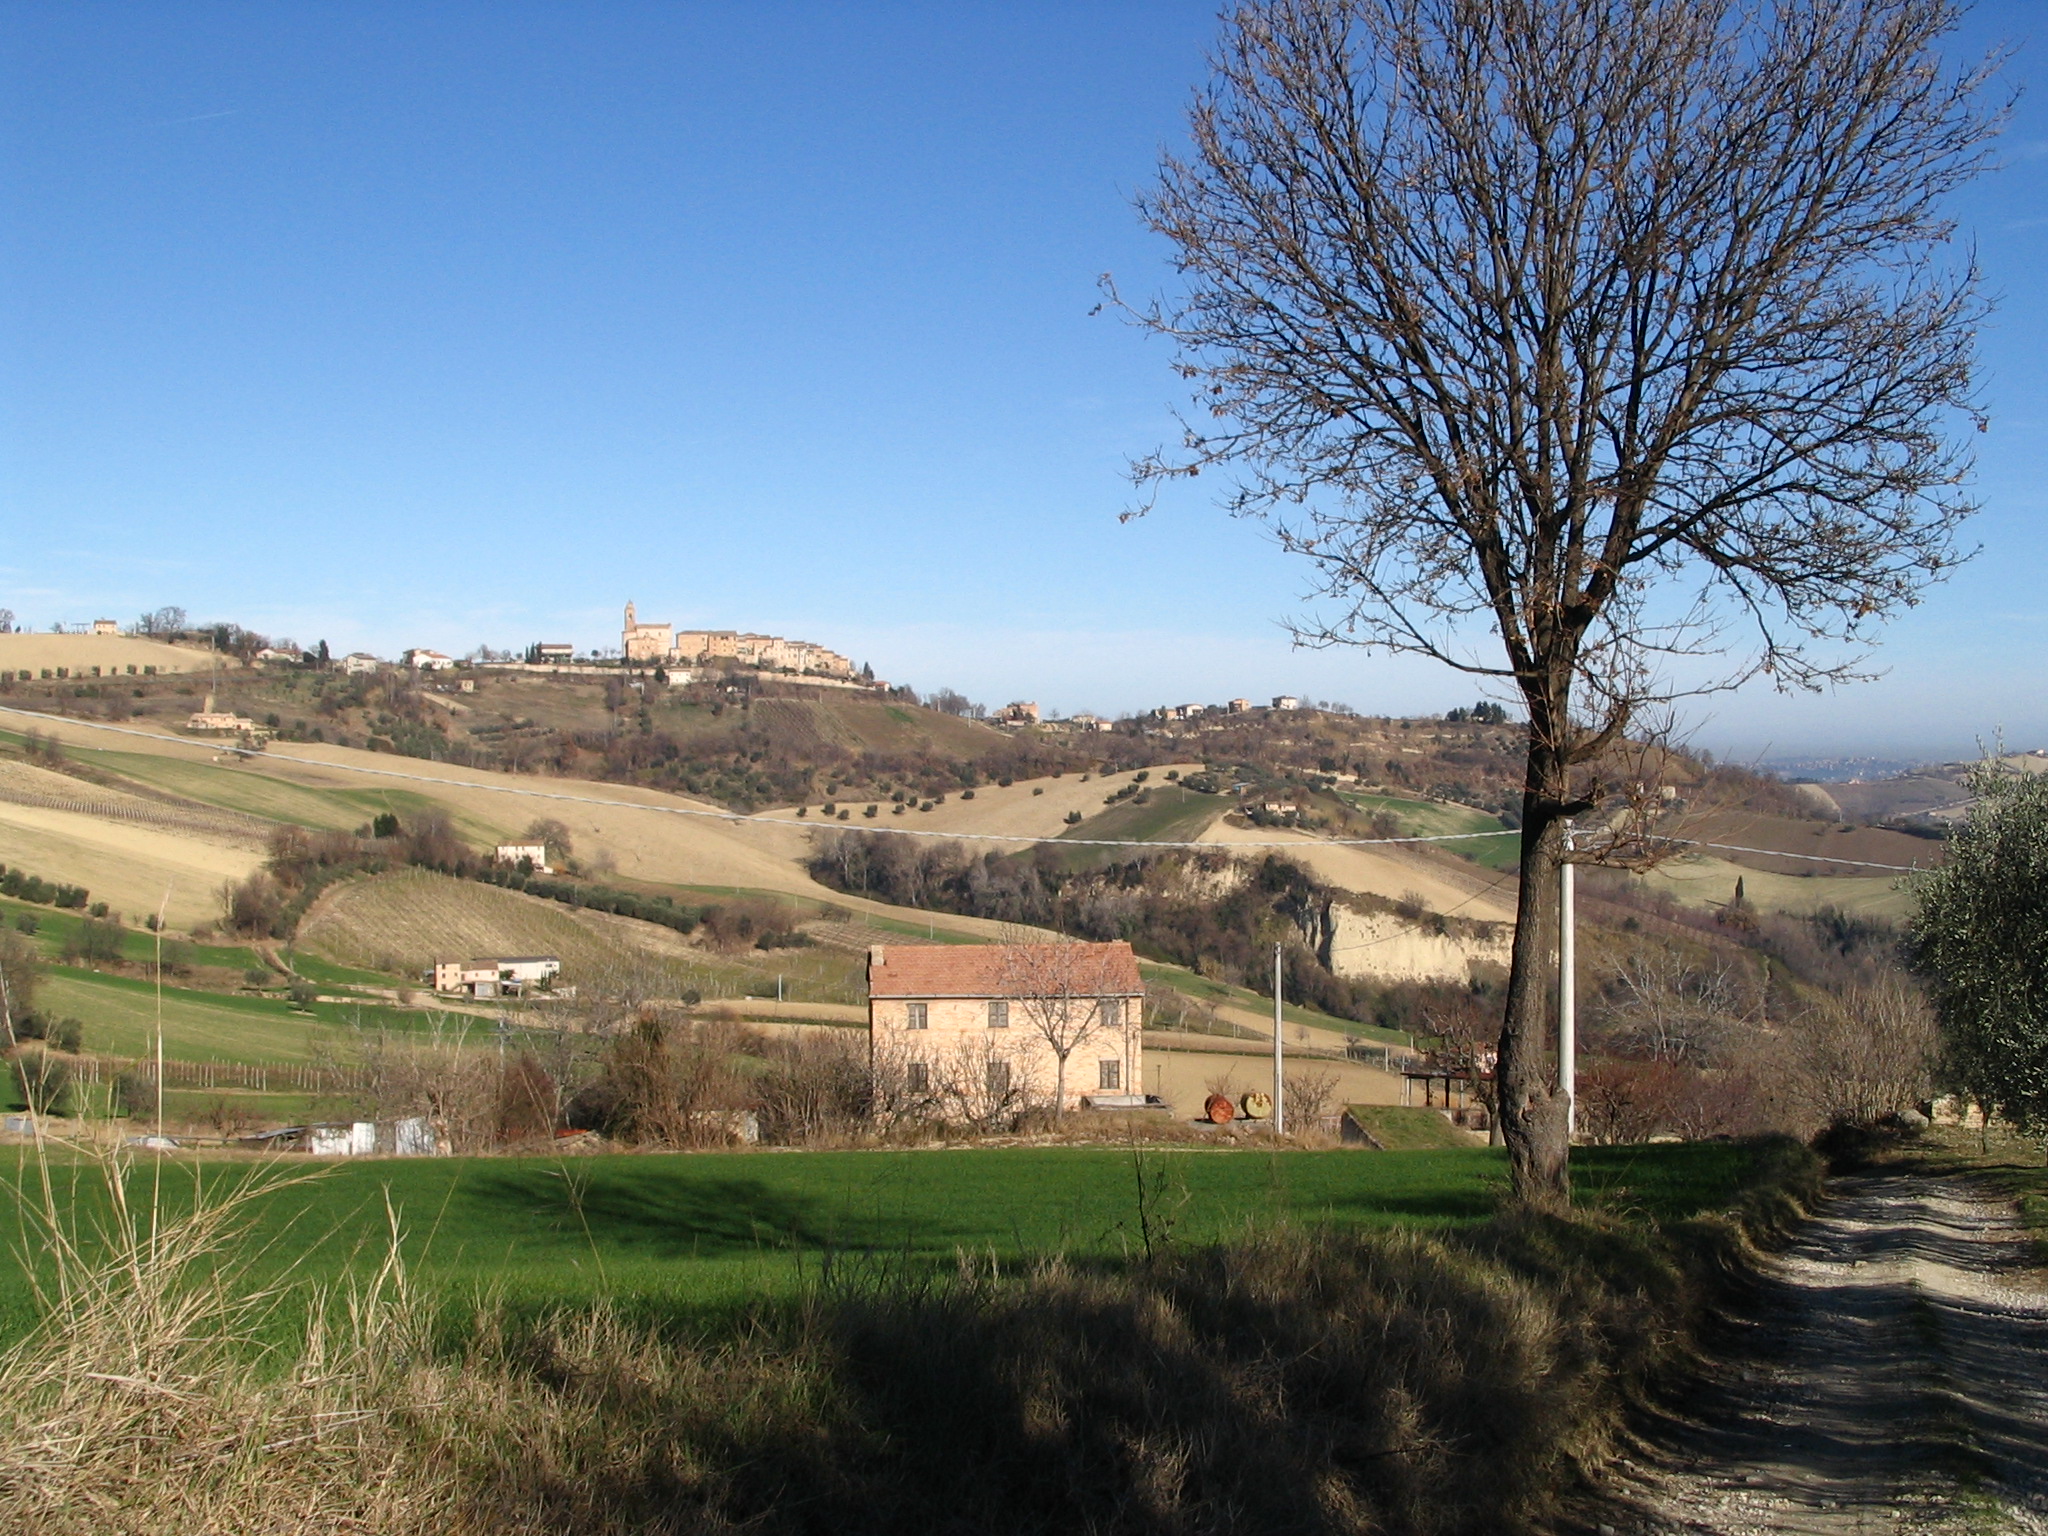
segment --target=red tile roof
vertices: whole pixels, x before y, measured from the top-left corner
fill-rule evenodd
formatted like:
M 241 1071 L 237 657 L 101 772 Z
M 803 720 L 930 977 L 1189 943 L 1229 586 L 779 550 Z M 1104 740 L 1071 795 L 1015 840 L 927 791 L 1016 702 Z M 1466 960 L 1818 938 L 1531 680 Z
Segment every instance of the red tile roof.
M 1083 996 L 1141 996 L 1145 988 L 1130 944 L 1122 942 L 1014 945 L 883 945 L 871 947 L 868 971 L 869 994 L 874 998 L 960 998 L 1062 995 Z

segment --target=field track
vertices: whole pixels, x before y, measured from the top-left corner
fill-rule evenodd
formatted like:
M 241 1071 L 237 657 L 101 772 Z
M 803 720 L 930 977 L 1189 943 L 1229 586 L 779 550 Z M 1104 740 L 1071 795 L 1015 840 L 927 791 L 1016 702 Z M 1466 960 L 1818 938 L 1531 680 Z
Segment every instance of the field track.
M 2011 1208 L 1956 1177 L 1892 1173 L 1842 1180 L 1835 1200 L 1791 1251 L 1773 1263 L 1741 1326 L 1743 1336 L 1716 1385 L 1662 1436 L 1653 1461 L 1620 1490 L 1637 1515 L 1627 1528 L 1648 1533 L 1803 1533 L 1838 1536 L 1873 1530 L 1920 1533 L 2045 1532 L 2048 1518 L 2048 1303 Z

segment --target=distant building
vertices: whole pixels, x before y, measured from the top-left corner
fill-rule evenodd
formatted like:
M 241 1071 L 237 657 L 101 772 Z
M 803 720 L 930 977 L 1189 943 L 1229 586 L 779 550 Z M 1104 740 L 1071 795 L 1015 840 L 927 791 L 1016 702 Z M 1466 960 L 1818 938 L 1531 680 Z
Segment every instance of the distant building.
M 547 864 L 547 849 L 544 843 L 496 845 L 495 860 L 502 864 L 517 865 L 523 860 L 530 860 L 533 872 L 552 875 L 553 871 Z
M 379 670 L 383 664 L 380 659 L 367 653 L 355 652 L 342 657 L 336 665 L 344 674 L 351 675 L 373 674 Z
M 1094 732 L 1105 732 L 1113 729 L 1113 722 L 1086 711 L 1075 714 L 1068 723 L 1076 730 Z
M 254 654 L 253 661 L 264 664 L 299 664 L 302 659 L 301 653 L 272 647 L 265 647 Z
M 229 712 L 216 709 L 214 696 L 209 693 L 205 698 L 203 708 L 189 716 L 185 727 L 188 731 L 200 734 L 247 736 L 267 734 L 266 728 L 260 726 L 252 719 Z
M 553 956 L 524 956 L 436 962 L 433 969 L 433 986 L 437 993 L 478 997 L 518 996 L 530 989 L 552 981 L 561 971 L 559 959 Z
M 402 657 L 404 664 L 417 671 L 444 670 L 455 668 L 458 664 L 455 659 L 437 651 L 423 648 L 414 648 L 406 651 Z
M 747 632 L 679 630 L 674 633 L 671 651 L 672 659 L 685 663 L 726 661 L 762 669 L 850 678 L 856 670 L 848 658 L 812 642 Z
M 1251 700 L 1244 698 L 1235 698 L 1228 701 L 1227 712 L 1231 714 L 1239 714 L 1248 712 L 1252 707 Z
M 671 625 L 639 622 L 632 602 L 627 603 L 621 653 L 629 661 L 685 664 L 724 661 L 759 669 L 851 679 L 857 671 L 849 659 L 814 642 L 731 630 L 678 630 Z
M 1297 696 L 1282 695 L 1273 697 L 1271 707 L 1276 710 L 1295 710 L 1301 708 L 1301 701 Z
M 622 654 L 627 661 L 664 661 L 673 654 L 675 635 L 671 624 L 638 621 L 634 605 L 630 600 L 625 606 L 622 636 Z
M 567 643 L 537 643 L 529 647 L 528 662 L 537 664 L 558 663 L 565 664 L 573 660 L 574 646 Z
M 998 724 L 1035 725 L 1040 722 L 1040 710 L 1037 702 L 1017 701 L 1006 705 L 994 712 L 993 718 Z
M 118 623 L 110 619 L 99 619 L 92 622 L 90 633 L 94 635 L 102 635 L 117 636 L 121 632 Z

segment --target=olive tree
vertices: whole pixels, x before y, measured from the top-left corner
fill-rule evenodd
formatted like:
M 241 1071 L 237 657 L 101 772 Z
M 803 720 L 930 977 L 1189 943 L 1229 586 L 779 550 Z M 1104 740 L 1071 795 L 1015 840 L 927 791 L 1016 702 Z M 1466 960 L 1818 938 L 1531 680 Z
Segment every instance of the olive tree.
M 2048 1132 L 2048 777 L 2015 775 L 1986 767 L 1971 781 L 1977 803 L 1950 839 L 1948 857 L 1940 869 L 1916 878 L 1917 911 L 1911 939 L 1914 962 L 1927 976 L 1942 1037 L 1943 1074 L 1957 1089 L 2030 1133 Z
M 1545 1047 L 1563 825 L 1613 792 L 1600 767 L 1682 695 L 1764 676 L 1787 688 L 1851 678 L 1875 629 L 1956 559 L 1967 459 L 1953 428 L 1971 413 L 1978 277 L 1968 254 L 1953 255 L 1944 195 L 1981 167 L 2001 112 L 1983 99 L 1989 66 L 1950 70 L 1938 56 L 1958 10 L 1934 0 L 1248 0 L 1228 16 L 1184 154 L 1169 155 L 1139 210 L 1170 247 L 1180 286 L 1133 314 L 1172 343 L 1196 404 L 1180 443 L 1133 466 L 1148 499 L 1173 478 L 1222 470 L 1232 511 L 1266 519 L 1283 546 L 1312 562 L 1324 608 L 1296 626 L 1298 639 L 1420 654 L 1490 681 L 1525 713 L 1520 904 L 1500 1040 L 1500 1115 L 1520 1196 L 1554 1200 L 1567 1189 L 1566 1114 Z

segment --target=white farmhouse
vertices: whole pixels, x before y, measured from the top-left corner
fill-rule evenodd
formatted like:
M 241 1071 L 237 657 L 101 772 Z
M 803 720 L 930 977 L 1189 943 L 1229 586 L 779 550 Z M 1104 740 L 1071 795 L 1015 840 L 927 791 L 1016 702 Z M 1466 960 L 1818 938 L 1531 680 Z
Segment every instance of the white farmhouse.
M 436 962 L 433 969 L 433 986 L 437 993 L 485 998 L 522 995 L 531 988 L 542 986 L 558 976 L 561 968 L 559 958 L 552 956 L 523 956 Z

